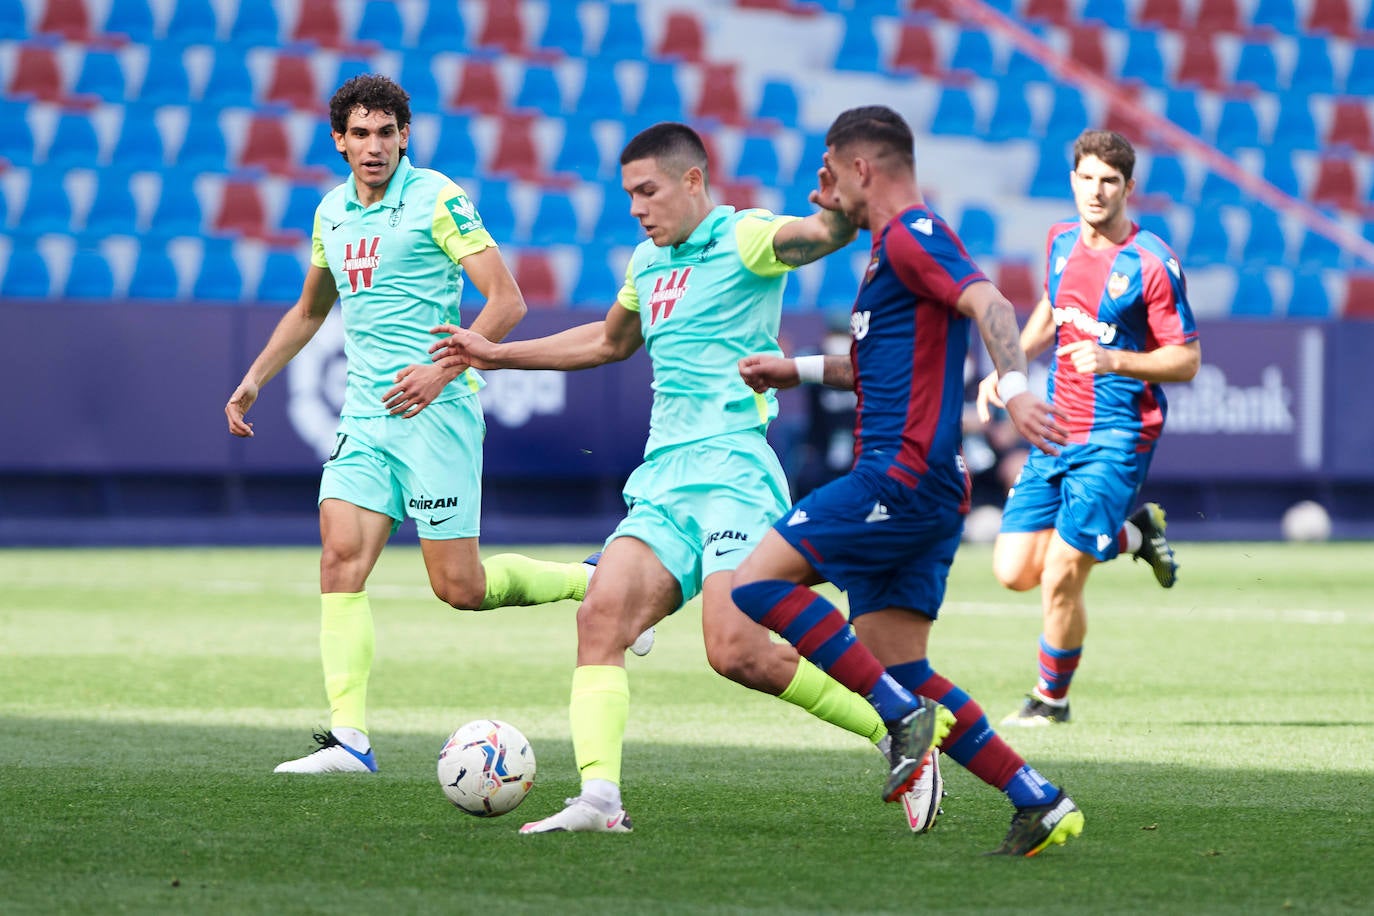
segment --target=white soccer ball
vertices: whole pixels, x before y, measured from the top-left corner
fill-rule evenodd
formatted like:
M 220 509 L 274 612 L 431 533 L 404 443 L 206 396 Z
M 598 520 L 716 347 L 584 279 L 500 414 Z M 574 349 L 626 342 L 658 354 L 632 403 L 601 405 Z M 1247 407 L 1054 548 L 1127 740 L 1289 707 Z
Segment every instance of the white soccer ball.
M 980 505 L 972 509 L 965 518 L 963 538 L 966 542 L 980 544 L 989 544 L 994 542 L 1000 531 L 1003 512 L 1000 507 L 993 505 Z
M 438 756 L 437 775 L 444 794 L 453 805 L 474 816 L 493 817 L 510 812 L 523 801 L 534 783 L 536 771 L 535 757 L 528 741 L 518 729 L 505 722 L 484 719 L 470 722 L 460 727 L 448 738 Z
M 1284 538 L 1289 541 L 1318 542 L 1329 540 L 1331 535 L 1332 525 L 1330 517 L 1324 507 L 1315 501 L 1305 500 L 1294 504 L 1284 513 L 1281 523 Z

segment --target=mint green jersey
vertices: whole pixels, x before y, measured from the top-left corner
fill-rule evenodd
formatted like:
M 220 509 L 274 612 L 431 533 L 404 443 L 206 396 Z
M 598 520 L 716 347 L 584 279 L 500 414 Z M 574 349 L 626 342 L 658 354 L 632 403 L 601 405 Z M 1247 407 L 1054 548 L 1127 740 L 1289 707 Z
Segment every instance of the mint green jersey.
M 634 250 L 618 300 L 621 307 L 639 312 L 645 347 L 652 362 L 654 396 L 646 458 L 663 448 L 766 425 L 778 414 L 775 393 L 757 394 L 742 381 L 736 365 L 746 354 L 781 354 L 777 341 L 786 273 L 793 268 L 777 259 L 772 244 L 779 227 L 796 219 L 757 209 L 736 212 L 731 206 L 716 206 L 681 245 L 661 248 L 646 240 Z
M 331 271 L 339 292 L 346 338 L 347 380 L 343 416 L 382 416 L 388 413 L 381 396 L 394 386 L 397 373 L 408 365 L 430 363 L 429 347 L 436 341 L 429 329 L 440 323 L 460 324 L 459 302 L 464 282 L 460 259 L 495 245 L 468 196 L 458 185 L 436 171 L 412 167 L 408 158 L 403 156 L 382 200 L 366 208 L 359 201 L 352 176 L 330 191 L 318 206 L 314 219 L 311 264 Z M 483 383 L 470 369 L 446 388 L 434 403 L 475 395 Z

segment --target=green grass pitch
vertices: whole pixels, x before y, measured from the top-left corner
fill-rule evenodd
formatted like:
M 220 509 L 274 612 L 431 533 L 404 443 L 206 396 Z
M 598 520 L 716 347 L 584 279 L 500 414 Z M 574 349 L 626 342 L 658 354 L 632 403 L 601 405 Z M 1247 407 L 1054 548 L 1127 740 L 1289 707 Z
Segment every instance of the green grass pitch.
M 317 552 L 308 548 L 0 551 L 0 913 L 839 913 L 1365 913 L 1374 899 L 1374 553 L 1369 545 L 1182 544 L 1179 586 L 1162 592 L 1143 566 L 1122 560 L 1096 570 L 1088 591 L 1091 632 L 1073 692 L 1073 725 L 1006 736 L 1033 764 L 1070 790 L 1088 817 L 1082 838 L 1029 860 L 982 857 L 1002 839 L 1011 811 L 1002 796 L 948 762 L 945 814 L 931 835 L 910 836 L 897 808 L 878 801 L 883 762 L 864 742 L 712 674 L 704 662 L 695 603 L 664 623 L 651 656 L 629 659 L 632 699 L 623 779 L 635 834 L 517 836 L 519 823 L 555 811 L 577 789 L 565 708 L 576 639 L 572 603 L 477 614 L 454 613 L 429 595 L 416 548 L 389 548 L 370 584 L 378 634 L 369 715 L 381 771 L 376 777 L 275 777 L 272 766 L 306 751 L 326 712 L 318 660 Z M 979 699 L 994 723 L 1015 707 L 1034 678 L 1039 596 L 1002 591 L 992 578 L 987 548 L 963 549 L 932 644 L 932 663 Z M 472 819 L 446 804 L 435 779 L 435 754 L 452 728 L 479 716 L 511 720 L 532 739 L 540 775 L 525 805 L 502 819 Z M 580 559 L 590 547 L 534 547 L 536 555 Z

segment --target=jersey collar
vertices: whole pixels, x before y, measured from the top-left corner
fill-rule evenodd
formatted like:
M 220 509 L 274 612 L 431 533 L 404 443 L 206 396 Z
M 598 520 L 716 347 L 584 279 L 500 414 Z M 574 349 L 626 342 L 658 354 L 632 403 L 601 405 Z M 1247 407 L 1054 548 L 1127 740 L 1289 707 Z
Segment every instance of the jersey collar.
M 726 205 L 719 205 L 712 209 L 685 241 L 673 247 L 673 256 L 683 256 L 691 254 L 712 244 L 719 229 L 730 216 L 734 214 L 736 208 Z
M 400 208 L 404 185 L 413 169 L 408 156 L 403 155 L 387 186 L 386 192 L 383 199 L 376 205 L 385 208 L 395 210 Z M 346 184 L 346 205 L 351 208 L 367 210 L 358 197 L 356 186 L 356 177 L 351 175 Z

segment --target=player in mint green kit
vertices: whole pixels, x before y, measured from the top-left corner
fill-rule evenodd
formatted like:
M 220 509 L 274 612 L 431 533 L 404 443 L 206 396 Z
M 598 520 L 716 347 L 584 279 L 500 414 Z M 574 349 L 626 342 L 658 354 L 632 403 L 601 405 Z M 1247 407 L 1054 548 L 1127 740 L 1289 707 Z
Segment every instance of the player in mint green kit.
M 470 327 L 492 338 L 503 338 L 527 311 L 520 291 L 471 201 L 460 187 L 438 172 L 413 167 L 405 155 L 411 122 L 407 93 L 386 77 L 365 74 L 347 81 L 331 99 L 330 118 L 335 145 L 350 166 L 351 176 L 327 194 L 315 214 L 310 268 L 297 303 L 282 319 L 225 407 L 231 434 L 251 438 L 253 426 L 243 419 L 264 384 L 281 371 L 316 333 L 336 300 L 342 304 L 348 383 L 335 448 L 324 466 L 319 496 L 321 535 L 321 653 L 332 718 L 329 732 L 316 734 L 317 750 L 275 768 L 288 773 L 375 772 L 377 767 L 366 724 L 366 693 L 373 655 L 373 620 L 365 583 L 390 535 L 406 517 L 414 518 L 434 594 L 456 608 L 477 610 L 582 598 L 589 573 L 581 563 L 547 563 L 508 553 L 481 561 L 478 550 L 482 442 L 486 428 L 477 395 L 482 380 L 466 366 L 437 367 L 428 358 L 429 328 L 438 321 L 457 323 L 465 273 L 488 300 Z
M 540 339 L 493 345 L 477 331 L 445 326 L 435 330 L 451 335 L 433 348 L 438 365 L 576 370 L 625 359 L 643 345 L 652 360 L 654 399 L 645 459 L 624 487 L 628 515 L 612 533 L 578 615 L 578 654 L 570 701 L 571 736 L 582 781 L 581 794 L 559 813 L 521 828 L 523 833 L 566 831 L 627 832 L 632 828 L 620 799 L 622 745 L 630 701 L 623 653 L 635 637 L 700 593 L 706 656 L 714 669 L 733 680 L 796 704 L 814 715 L 877 742 L 886 732 L 868 702 L 836 683 L 741 613 L 729 598 L 733 571 L 789 501 L 786 480 L 764 434 L 778 407 L 772 393 L 756 394 L 743 383 L 735 367 L 740 358 L 757 351 L 776 353 L 785 273 L 847 244 L 857 234 L 848 220 L 829 209 L 801 218 L 715 205 L 709 191 L 706 153 L 700 137 L 686 125 L 666 123 L 652 126 L 633 138 L 621 153 L 622 181 L 633 215 L 648 233 L 628 264 L 625 284 L 604 319 Z

